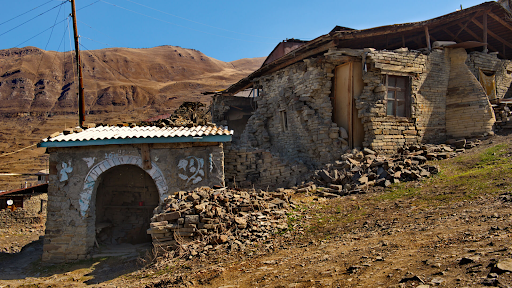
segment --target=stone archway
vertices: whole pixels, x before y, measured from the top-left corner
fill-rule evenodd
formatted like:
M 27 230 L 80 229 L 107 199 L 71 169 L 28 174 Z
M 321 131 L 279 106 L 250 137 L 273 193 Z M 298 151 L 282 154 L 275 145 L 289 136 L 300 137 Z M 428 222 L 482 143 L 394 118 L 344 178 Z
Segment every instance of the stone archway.
M 94 190 L 96 186 L 96 182 L 99 176 L 110 168 L 120 165 L 135 165 L 142 169 L 152 178 L 158 190 L 160 201 L 163 201 L 168 195 L 168 187 L 162 172 L 154 162 L 152 162 L 152 168 L 148 170 L 144 170 L 142 165 L 143 162 L 141 156 L 113 156 L 100 162 L 92 167 L 85 178 L 83 189 L 80 195 L 79 203 L 80 207 L 80 213 L 83 218 L 89 217 L 90 203 Z
M 94 199 L 94 216 L 97 243 L 109 245 L 125 243 L 136 244 L 151 242 L 151 237 L 146 233 L 150 226 L 150 220 L 153 216 L 153 211 L 159 204 L 159 194 L 156 186 L 153 180 L 146 171 L 135 165 L 126 164 L 113 167 L 109 169 L 100 175 L 97 180 L 96 191 Z

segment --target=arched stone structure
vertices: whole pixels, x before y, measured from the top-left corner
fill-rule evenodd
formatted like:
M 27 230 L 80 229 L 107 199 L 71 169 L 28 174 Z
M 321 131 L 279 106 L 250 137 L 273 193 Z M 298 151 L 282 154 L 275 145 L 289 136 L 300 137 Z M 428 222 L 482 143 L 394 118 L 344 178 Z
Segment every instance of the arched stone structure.
M 162 172 L 154 162 L 151 162 L 152 168 L 148 170 L 144 170 L 142 163 L 142 158 L 139 156 L 114 156 L 100 162 L 91 168 L 84 180 L 84 184 L 83 189 L 80 195 L 79 203 L 80 207 L 80 213 L 83 218 L 87 217 L 90 209 L 90 202 L 96 185 L 96 181 L 101 174 L 111 168 L 120 165 L 134 165 L 139 167 L 148 173 L 154 181 L 159 193 L 160 202 L 162 201 L 167 197 L 169 189 Z

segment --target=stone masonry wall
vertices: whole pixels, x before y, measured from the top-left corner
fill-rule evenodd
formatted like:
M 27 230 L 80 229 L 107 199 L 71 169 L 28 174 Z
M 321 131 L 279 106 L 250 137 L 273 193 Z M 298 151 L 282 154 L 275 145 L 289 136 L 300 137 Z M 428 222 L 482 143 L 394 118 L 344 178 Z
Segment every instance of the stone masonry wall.
M 24 199 L 23 208 L 27 212 L 35 215 L 36 214 L 46 214 L 48 195 L 47 193 L 41 193 L 39 194 L 30 195 Z
M 289 187 L 297 185 L 302 179 L 297 176 L 307 173 L 308 169 L 303 163 L 298 162 L 294 163 L 275 156 L 270 152 L 262 149 L 246 148 L 233 149 L 230 145 L 226 145 L 225 156 L 225 167 L 226 185 L 231 187 L 235 186 L 242 187 L 254 187 L 263 189 L 269 187 L 273 188 L 278 187 Z
M 447 135 L 454 138 L 463 137 L 480 136 L 492 133 L 493 126 L 495 122 L 494 112 L 484 89 L 471 72 L 466 64 L 467 54 L 464 48 L 449 49 L 451 64 L 451 69 L 449 79 L 448 92 L 446 98 L 446 123 Z
M 359 115 L 365 128 L 365 140 L 364 145 L 378 152 L 387 154 L 396 152 L 397 148 L 419 143 L 438 143 L 445 140 L 445 98 L 449 72 L 449 64 L 444 50 L 434 50 L 428 57 L 419 52 L 413 52 L 403 48 L 392 51 L 380 51 L 372 49 L 365 49 L 368 71 L 362 76 L 365 86 L 362 94 L 356 101 L 356 106 L 359 110 Z M 411 117 L 402 117 L 386 116 L 386 98 L 385 74 L 410 77 Z
M 306 60 L 255 80 L 255 87 L 261 88 L 260 96 L 255 98 L 258 108 L 255 113 L 249 120 L 245 130 L 241 137 L 241 142 L 248 146 L 267 150 L 278 157 L 295 161 L 301 160 L 306 166 L 315 166 L 335 160 L 341 153 L 341 143 L 339 137 L 339 128 L 331 121 L 332 113 L 332 107 L 330 100 L 332 71 L 333 66 L 325 63 L 324 56 Z
M 104 146 L 72 147 L 68 148 L 50 148 L 49 177 L 47 220 L 42 260 L 48 262 L 59 262 L 70 261 L 87 258 L 94 244 L 96 217 L 95 212 L 96 189 L 100 183 L 96 183 L 96 179 L 100 179 L 102 173 L 113 167 L 120 165 L 134 165 L 142 168 L 142 160 L 140 147 L 136 145 L 108 145 Z M 224 185 L 224 169 L 222 145 L 218 143 L 179 143 L 175 144 L 150 144 L 150 156 L 152 168 L 146 171 L 154 181 L 159 193 L 160 202 L 172 193 L 183 190 L 188 190 L 203 186 Z
M 472 74 L 479 80 L 479 68 L 487 72 L 491 72 L 495 73 L 496 78 L 497 98 L 512 98 L 512 89 L 510 88 L 512 83 L 512 61 L 508 60 L 499 59 L 496 54 L 487 54 L 480 52 L 475 51 L 470 53 L 466 61 L 466 64 L 469 68 Z

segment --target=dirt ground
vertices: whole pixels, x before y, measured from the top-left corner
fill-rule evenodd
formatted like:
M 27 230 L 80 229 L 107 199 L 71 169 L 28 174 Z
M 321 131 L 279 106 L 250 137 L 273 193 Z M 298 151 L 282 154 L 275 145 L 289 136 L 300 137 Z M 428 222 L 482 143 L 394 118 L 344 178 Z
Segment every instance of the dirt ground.
M 41 241 L 37 239 L 43 232 L 11 231 L 19 243 L 25 243 L 21 252 L 12 249 L 0 254 L 0 287 L 274 287 L 484 287 L 489 286 L 512 287 L 512 191 L 512 135 L 504 135 L 485 140 L 483 144 L 452 159 L 431 162 L 441 167 L 441 174 L 421 182 L 402 183 L 388 188 L 371 189 L 365 194 L 352 195 L 333 199 L 325 199 L 312 194 L 294 194 L 293 199 L 295 208 L 288 213 L 289 230 L 270 240 L 252 243 L 242 251 L 226 251 L 214 250 L 203 258 L 179 259 L 153 256 L 149 253 L 136 258 L 107 257 L 53 266 L 41 263 L 38 257 L 29 264 L 27 258 L 42 253 Z M 12 243 L 1 238 L 0 252 Z

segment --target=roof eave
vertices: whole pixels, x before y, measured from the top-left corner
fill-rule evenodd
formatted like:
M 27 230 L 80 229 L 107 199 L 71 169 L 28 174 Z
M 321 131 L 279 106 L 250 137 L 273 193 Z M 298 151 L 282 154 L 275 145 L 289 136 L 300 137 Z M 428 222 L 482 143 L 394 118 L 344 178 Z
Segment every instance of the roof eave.
M 37 147 L 55 148 L 89 146 L 117 145 L 136 144 L 144 144 L 167 143 L 174 143 L 197 142 L 209 143 L 220 142 L 230 142 L 233 137 L 230 135 L 214 135 L 212 136 L 204 136 L 196 137 L 192 136 L 186 137 L 173 137 L 151 138 L 129 138 L 109 139 L 95 140 L 81 141 L 43 142 L 39 143 Z

